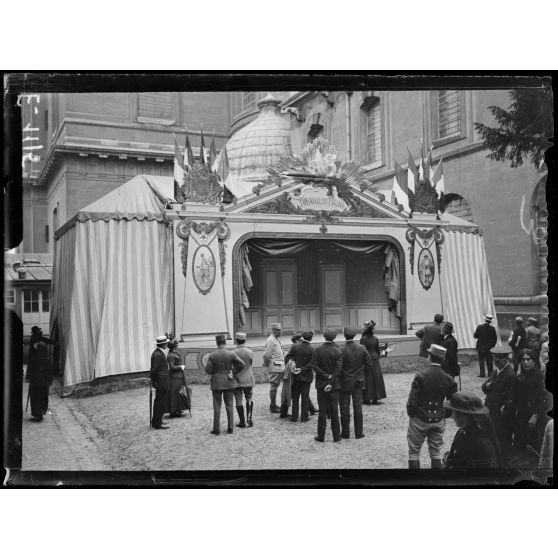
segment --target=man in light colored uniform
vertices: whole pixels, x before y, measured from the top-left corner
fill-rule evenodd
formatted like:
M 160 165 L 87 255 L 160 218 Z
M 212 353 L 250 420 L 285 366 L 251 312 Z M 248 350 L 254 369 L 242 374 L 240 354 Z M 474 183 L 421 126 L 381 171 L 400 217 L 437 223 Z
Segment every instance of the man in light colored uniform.
M 276 404 L 277 391 L 282 379 L 283 373 L 285 368 L 284 355 L 281 343 L 278 338 L 281 336 L 281 323 L 273 323 L 271 326 L 271 334 L 266 341 L 263 357 L 263 364 L 268 370 L 270 385 L 270 411 L 273 413 L 279 413 L 280 409 Z

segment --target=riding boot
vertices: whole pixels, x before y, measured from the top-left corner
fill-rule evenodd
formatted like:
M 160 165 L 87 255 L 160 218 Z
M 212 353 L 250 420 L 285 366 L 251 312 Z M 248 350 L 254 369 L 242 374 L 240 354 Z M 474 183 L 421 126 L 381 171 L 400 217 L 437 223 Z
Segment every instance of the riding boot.
M 240 421 L 241 422 L 237 423 L 237 427 L 241 428 L 245 428 L 246 426 L 244 411 L 244 409 L 243 405 L 237 405 L 236 407 L 237 411 Z
M 274 393 L 270 393 L 270 410 L 272 413 L 276 413 L 280 412 L 280 410 L 278 406 L 276 404 L 276 392 Z
M 431 459 L 431 468 L 434 469 L 441 469 L 442 467 L 442 460 L 440 459 Z
M 420 461 L 418 460 L 410 460 L 408 461 L 409 469 L 420 469 Z
M 253 427 L 252 413 L 253 409 L 253 401 L 247 401 L 246 404 L 246 410 L 247 426 L 249 427 Z

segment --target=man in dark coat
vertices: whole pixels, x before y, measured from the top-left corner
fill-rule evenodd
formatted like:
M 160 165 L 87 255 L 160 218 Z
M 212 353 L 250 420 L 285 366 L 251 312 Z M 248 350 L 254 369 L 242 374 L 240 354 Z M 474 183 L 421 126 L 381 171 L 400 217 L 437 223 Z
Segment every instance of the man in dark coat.
M 234 391 L 238 384 L 235 379 L 235 375 L 242 371 L 245 366 L 245 362 L 234 353 L 226 349 L 226 334 L 219 334 L 215 336 L 218 349 L 210 354 L 205 367 L 205 372 L 211 375 L 210 387 L 212 391 L 214 415 L 212 434 L 216 435 L 220 435 L 220 419 L 222 400 L 224 400 L 226 410 L 228 425 L 227 433 L 233 433 L 234 410 Z
M 525 330 L 526 337 L 525 348 L 529 350 L 534 353 L 534 360 L 537 361 L 540 359 L 540 355 L 542 343 L 542 334 L 541 330 L 538 326 L 538 320 L 533 317 L 528 317 L 528 326 Z
M 352 328 L 345 327 L 344 334 L 346 341 L 345 345 L 342 349 L 342 361 L 340 403 L 341 413 L 341 438 L 350 438 L 350 402 L 352 397 L 353 405 L 355 438 L 364 438 L 363 427 L 362 398 L 362 388 L 364 384 L 365 374 L 365 368 L 368 372 L 372 367 L 372 362 L 369 353 L 363 345 L 353 342 L 357 331 Z
M 435 314 L 434 319 L 434 323 L 428 324 L 416 332 L 416 336 L 421 340 L 420 346 L 419 355 L 426 358 L 429 356 L 428 350 L 432 344 L 436 344 L 440 345 L 442 340 L 442 335 L 441 330 L 443 319 L 443 315 L 439 314 Z
M 41 421 L 48 410 L 48 402 L 49 388 L 52 382 L 51 366 L 48 348 L 45 342 L 40 337 L 33 345 L 33 352 L 30 356 L 28 377 L 29 381 L 29 396 L 31 407 L 31 414 L 34 420 Z
M 520 361 L 520 356 L 522 351 L 525 347 L 526 339 L 526 332 L 523 326 L 523 318 L 519 316 L 515 318 L 515 326 L 512 332 L 511 338 L 508 343 L 512 350 L 514 372 L 516 373 L 519 367 Z
M 331 419 L 331 426 L 334 442 L 340 442 L 339 401 L 340 378 L 342 366 L 342 352 L 333 342 L 336 336 L 336 331 L 327 328 L 324 333 L 325 343 L 316 349 L 311 364 L 316 373 L 316 385 L 319 410 L 317 435 L 314 439 L 319 442 L 324 442 L 327 422 L 327 414 Z
M 494 347 L 490 350 L 493 356 L 495 368 L 490 376 L 481 386 L 482 390 L 486 395 L 485 404 L 489 411 L 496 433 L 500 446 L 501 453 L 504 461 L 508 460 L 511 454 L 511 450 L 513 433 L 513 424 L 509 414 L 504 414 L 505 404 L 511 399 L 516 381 L 516 375 L 508 359 L 509 353 L 509 349 L 505 347 Z
M 480 371 L 479 377 L 486 378 L 485 363 L 488 370 L 488 375 L 492 375 L 493 368 L 492 355 L 490 351 L 497 343 L 497 336 L 495 328 L 491 324 L 493 316 L 489 315 L 485 315 L 483 324 L 479 325 L 474 332 L 474 336 L 477 340 L 476 347 L 478 355 Z
M 40 341 L 48 345 L 53 345 L 56 343 L 48 338 L 44 336 L 42 329 L 38 326 L 33 326 L 31 329 L 31 336 L 29 341 L 30 347 L 29 346 L 28 363 L 26 377 L 27 380 L 29 380 L 29 376 L 32 371 L 33 362 L 34 362 L 33 356 L 35 349 L 36 344 Z
M 156 392 L 155 400 L 153 404 L 152 427 L 156 429 L 167 429 L 170 427 L 162 421 L 168 396 L 169 384 L 169 367 L 167 357 L 169 340 L 166 335 L 161 335 L 156 338 L 156 347 L 151 356 L 151 362 L 150 377 L 152 386 L 155 388 Z
M 433 469 L 440 469 L 442 465 L 441 453 L 445 428 L 445 410 L 443 406 L 444 399 L 449 399 L 457 390 L 457 385 L 454 379 L 442 370 L 441 366 L 446 354 L 446 349 L 441 346 L 434 344 L 430 346 L 429 366 L 422 372 L 418 372 L 413 380 L 407 403 L 407 413 L 410 418 L 407 434 L 409 453 L 409 469 L 420 469 L 420 452 L 425 439 L 427 440 Z
M 442 327 L 442 334 L 443 338 L 441 344 L 446 350 L 446 356 L 444 361 L 442 364 L 442 369 L 448 374 L 453 377 L 459 376 L 460 368 L 457 355 L 458 351 L 458 342 L 452 334 L 454 330 L 453 324 L 449 322 L 445 322 Z
M 299 413 L 299 400 L 301 400 L 301 413 L 300 411 L 301 422 L 309 421 L 310 386 L 313 380 L 313 371 L 311 363 L 315 351 L 311 344 L 314 333 L 313 329 L 307 329 L 302 331 L 302 339 L 300 343 L 294 343 L 285 358 L 286 363 L 294 359 L 295 368 L 293 373 L 292 388 L 291 392 L 292 396 L 292 411 L 291 422 L 297 422 Z

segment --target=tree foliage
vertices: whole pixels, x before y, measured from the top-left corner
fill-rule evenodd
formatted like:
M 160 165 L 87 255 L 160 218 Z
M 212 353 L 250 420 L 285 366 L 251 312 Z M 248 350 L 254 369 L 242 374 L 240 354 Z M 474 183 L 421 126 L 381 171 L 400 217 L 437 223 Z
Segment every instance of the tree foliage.
M 551 90 L 546 88 L 513 89 L 510 93 L 511 103 L 507 110 L 494 106 L 488 107 L 499 127 L 490 127 L 480 123 L 474 123 L 476 131 L 481 133 L 486 147 L 491 151 L 487 157 L 497 161 L 510 160 L 512 169 L 521 165 L 527 157 L 538 168 L 543 160 L 545 151 L 552 145 L 549 140 L 553 138 L 553 99 Z

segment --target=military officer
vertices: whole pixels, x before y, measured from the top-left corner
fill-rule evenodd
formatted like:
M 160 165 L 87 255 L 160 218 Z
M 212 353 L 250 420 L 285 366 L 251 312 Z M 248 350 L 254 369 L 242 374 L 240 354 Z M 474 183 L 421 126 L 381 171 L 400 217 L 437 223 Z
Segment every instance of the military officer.
M 240 422 L 236 425 L 241 428 L 253 426 L 252 414 L 253 412 L 253 388 L 255 381 L 252 368 L 253 356 L 253 351 L 245 346 L 247 334 L 243 332 L 237 332 L 235 336 L 237 347 L 234 352 L 245 364 L 244 368 L 237 374 L 236 379 L 238 385 L 234 391 L 237 412 L 239 416 Z M 242 402 L 242 397 L 243 393 L 246 401 L 246 416 L 245 418 Z
M 508 343 L 512 350 L 514 372 L 517 373 L 519 367 L 521 356 L 520 356 L 522 351 L 525 347 L 526 339 L 526 332 L 523 326 L 523 319 L 520 315 L 515 318 L 515 325 Z
M 277 391 L 282 379 L 283 373 L 285 368 L 284 355 L 281 343 L 279 340 L 282 331 L 280 323 L 274 323 L 270 325 L 271 333 L 266 342 L 263 357 L 263 364 L 268 370 L 270 385 L 270 411 L 273 413 L 281 413 L 281 416 L 286 417 L 288 410 L 288 406 L 283 405 L 281 409 L 276 405 Z
M 224 399 L 228 425 L 227 433 L 233 433 L 234 410 L 233 408 L 234 396 L 234 389 L 238 386 L 235 376 L 245 367 L 245 362 L 238 357 L 235 353 L 226 349 L 226 335 L 222 334 L 216 335 L 217 350 L 211 353 L 207 361 L 205 368 L 206 373 L 211 375 L 210 387 L 213 395 L 213 402 L 214 416 L 212 434 L 216 435 L 220 435 L 220 417 L 222 401 Z

